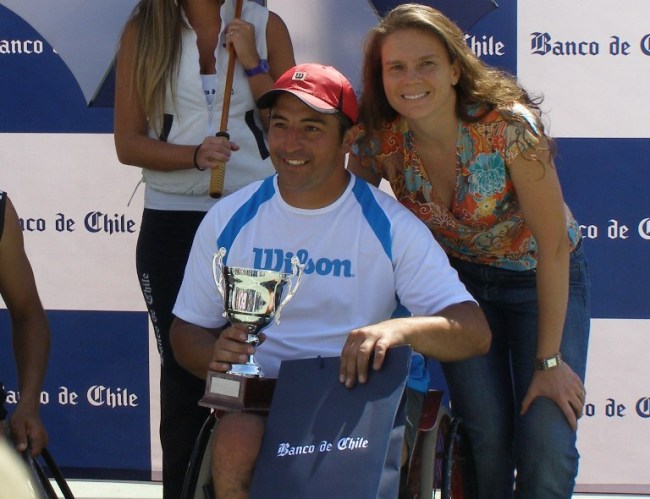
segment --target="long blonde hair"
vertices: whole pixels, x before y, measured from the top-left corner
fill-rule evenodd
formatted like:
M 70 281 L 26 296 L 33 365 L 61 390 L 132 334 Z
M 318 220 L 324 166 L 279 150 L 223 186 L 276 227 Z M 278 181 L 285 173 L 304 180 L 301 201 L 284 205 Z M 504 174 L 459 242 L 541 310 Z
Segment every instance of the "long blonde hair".
M 461 120 L 468 122 L 477 121 L 489 111 L 496 108 L 504 112 L 504 118 L 513 121 L 521 121 L 508 112 L 513 103 L 518 102 L 533 110 L 536 116 L 541 115 L 539 107 L 541 99 L 532 99 L 512 75 L 483 63 L 472 51 L 466 43 L 464 34 L 460 28 L 438 10 L 421 4 L 410 3 L 400 5 L 391 10 L 369 34 L 366 44 L 363 72 L 363 83 L 360 107 L 360 121 L 366 128 L 365 138 L 369 138 L 373 130 L 379 130 L 385 122 L 394 120 L 398 113 L 391 107 L 386 97 L 382 80 L 381 50 L 384 39 L 396 31 L 406 29 L 416 29 L 431 34 L 441 41 L 446 48 L 450 63 L 457 62 L 460 69 L 460 78 L 455 87 L 457 96 L 456 103 L 456 113 Z M 544 130 L 540 121 L 537 125 L 539 132 Z M 476 109 L 483 110 L 477 114 Z
M 145 114 L 150 120 L 157 116 L 162 120 L 163 109 L 168 83 L 174 88 L 176 82 L 181 44 L 182 17 L 181 4 L 175 0 L 141 0 L 134 10 L 129 21 L 134 31 L 135 48 L 131 75 L 133 85 L 139 94 Z M 151 123 L 154 129 L 159 130 L 163 123 Z

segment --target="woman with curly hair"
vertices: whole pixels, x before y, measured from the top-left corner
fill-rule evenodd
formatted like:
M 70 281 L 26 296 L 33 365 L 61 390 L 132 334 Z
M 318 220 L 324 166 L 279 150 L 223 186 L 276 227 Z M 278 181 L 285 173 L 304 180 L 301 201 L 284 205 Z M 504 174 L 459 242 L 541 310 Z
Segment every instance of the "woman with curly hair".
M 580 459 L 576 447 L 577 421 L 582 414 L 585 394 L 584 384 L 590 320 L 588 273 L 581 246 L 580 228 L 565 203 L 553 160 L 555 146 L 543 127 L 539 103 L 511 75 L 484 64 L 467 46 L 463 32 L 438 10 L 419 4 L 403 4 L 390 11 L 370 33 L 365 52 L 360 121 L 365 130 L 349 162 L 349 169 L 376 185 L 383 178 L 388 180 L 397 198 L 425 223 L 445 250 L 464 283 L 483 308 L 494 335 L 489 353 L 469 360 L 442 364 L 450 391 L 453 412 L 461 416 L 470 441 L 476 468 L 479 498 L 507 499 L 515 493 L 517 498 L 571 498 Z

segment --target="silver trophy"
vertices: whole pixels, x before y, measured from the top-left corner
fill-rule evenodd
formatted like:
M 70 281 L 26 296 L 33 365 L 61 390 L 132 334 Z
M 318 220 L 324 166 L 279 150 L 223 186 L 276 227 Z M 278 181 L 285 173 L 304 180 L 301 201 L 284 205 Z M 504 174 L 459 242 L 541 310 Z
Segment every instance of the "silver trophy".
M 214 256 L 212 268 L 213 277 L 218 289 L 224 300 L 224 315 L 231 323 L 245 326 L 247 333 L 247 342 L 255 347 L 259 344 L 259 333 L 273 321 L 280 325 L 280 312 L 294 295 L 300 283 L 304 267 L 295 256 L 291 259 L 292 273 L 283 273 L 274 271 L 227 266 L 222 263 L 226 252 L 225 248 L 220 248 Z M 252 353 L 245 364 L 232 364 L 230 370 L 225 373 L 209 371 L 206 383 L 206 392 L 199 404 L 211 407 L 229 410 L 268 410 L 275 380 L 264 378 L 262 370 Z M 286 287 L 286 297 L 281 298 Z

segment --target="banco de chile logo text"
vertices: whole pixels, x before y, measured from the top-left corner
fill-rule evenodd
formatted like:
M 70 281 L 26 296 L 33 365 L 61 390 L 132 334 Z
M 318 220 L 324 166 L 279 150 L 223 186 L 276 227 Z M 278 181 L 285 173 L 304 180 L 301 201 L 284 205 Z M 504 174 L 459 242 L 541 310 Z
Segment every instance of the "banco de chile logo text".
M 332 259 L 324 257 L 315 258 L 311 257 L 306 249 L 299 249 L 295 253 L 302 265 L 304 265 L 304 274 L 310 274 L 315 273 L 322 276 L 330 275 L 336 277 L 342 277 L 349 278 L 355 276 L 352 272 L 352 262 L 347 259 Z M 283 249 L 263 248 L 254 248 L 254 268 L 279 272 L 291 273 L 292 269 L 291 260 L 294 255 L 292 251 L 284 251 Z
M 532 54 L 544 56 L 550 54 L 556 56 L 597 56 L 601 55 L 618 56 L 629 56 L 634 50 L 637 43 L 641 53 L 646 56 L 650 56 L 650 33 L 643 35 L 639 41 L 628 40 L 618 35 L 614 34 L 610 35 L 607 42 L 599 42 L 595 40 L 556 40 L 547 32 L 534 31 L 530 35 L 530 46 Z

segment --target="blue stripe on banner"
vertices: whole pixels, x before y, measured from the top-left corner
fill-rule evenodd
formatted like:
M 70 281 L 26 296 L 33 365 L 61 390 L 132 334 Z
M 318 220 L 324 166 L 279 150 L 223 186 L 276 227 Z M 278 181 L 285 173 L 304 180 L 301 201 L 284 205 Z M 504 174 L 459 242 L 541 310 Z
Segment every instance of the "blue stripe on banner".
M 392 262 L 392 243 L 390 233 L 391 229 L 391 225 L 386 215 L 373 196 L 367 183 L 356 176 L 353 188 L 353 192 L 360 205 L 365 218 L 375 234 L 383 248 L 386 255 Z
M 68 311 L 46 311 L 52 334 L 51 351 L 41 398 L 41 417 L 49 435 L 49 449 L 59 466 L 69 478 L 100 477 L 139 480 L 150 478 L 151 458 L 149 378 L 149 342 L 148 317 L 146 312 Z M 12 355 L 9 313 L 0 308 L 0 331 L 7 334 L 0 334 L 0 375 L 10 396 L 7 407 L 11 414 L 15 409 L 18 388 Z
M 644 319 L 650 318 L 650 309 L 648 305 L 647 284 L 650 280 L 650 267 L 647 263 L 647 257 L 650 246 L 650 212 L 647 195 L 639 195 L 650 179 L 645 163 L 650 155 L 650 139 L 563 138 L 557 140 L 558 153 L 556 163 L 566 201 L 582 228 L 583 246 L 589 265 L 591 280 L 592 318 L 621 318 Z
M 223 263 L 226 264 L 228 255 L 231 247 L 241 228 L 254 218 L 260 206 L 271 198 L 275 194 L 274 181 L 274 176 L 270 176 L 264 180 L 257 191 L 251 196 L 249 200 L 240 207 L 231 218 L 217 239 L 217 248 L 225 248 L 226 252 Z
M 100 108 L 88 106 L 80 87 L 70 70 L 60 57 L 37 31 L 18 15 L 4 6 L 0 4 L 0 40 L 9 45 L 14 41 L 21 43 L 14 49 L 3 46 L 3 51 L 0 55 L 0 94 L 2 101 L 0 108 L 0 133 L 113 133 L 113 107 Z

